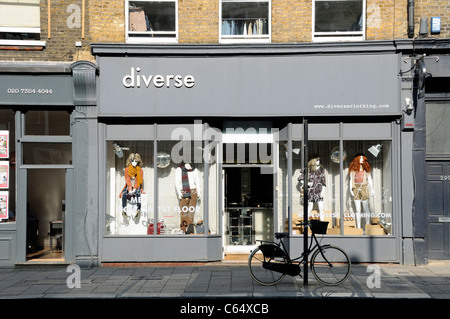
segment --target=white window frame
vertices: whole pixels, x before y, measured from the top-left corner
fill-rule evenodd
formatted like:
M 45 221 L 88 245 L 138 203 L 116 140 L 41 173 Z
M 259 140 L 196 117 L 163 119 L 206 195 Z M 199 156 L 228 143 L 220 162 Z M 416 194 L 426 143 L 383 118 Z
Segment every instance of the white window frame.
M 129 2 L 134 0 L 125 0 L 125 22 L 126 42 L 129 43 L 178 43 L 178 0 L 136 0 L 134 1 L 149 2 L 164 2 L 175 3 L 175 31 L 159 31 L 151 32 L 153 31 L 135 32 L 129 32 Z M 149 35 L 146 37 L 130 37 L 129 34 L 138 34 Z M 163 34 L 172 35 L 176 36 L 160 37 L 152 37 L 151 34 L 158 35 L 165 35 Z
M 362 30 L 358 31 L 332 32 L 315 32 L 315 6 L 316 2 L 331 1 L 346 1 L 344 0 L 313 0 L 312 13 L 312 42 L 326 42 L 349 41 L 364 41 L 366 32 L 366 0 L 360 0 L 363 2 L 362 7 L 362 18 L 363 16 Z
M 271 10 L 272 0 L 219 0 L 219 43 L 225 44 L 234 43 L 271 43 L 271 26 L 272 28 Z M 268 33 L 267 35 L 255 36 L 256 35 L 249 36 L 241 35 L 243 36 L 237 35 L 222 35 L 222 2 L 268 2 L 268 18 L 269 22 Z
M 28 46 L 45 47 L 46 43 L 45 41 L 35 40 L 16 40 L 0 39 L 0 45 L 7 46 Z M 0 27 L 0 32 L 22 33 L 33 33 L 40 34 L 40 28 L 28 28 L 6 27 Z

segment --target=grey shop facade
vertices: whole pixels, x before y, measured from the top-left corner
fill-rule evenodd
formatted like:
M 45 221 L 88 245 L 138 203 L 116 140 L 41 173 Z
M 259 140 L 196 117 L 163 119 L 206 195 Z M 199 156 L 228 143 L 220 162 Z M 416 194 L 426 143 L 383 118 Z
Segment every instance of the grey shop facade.
M 175 45 L 149 46 L 117 44 L 92 44 L 92 51 L 97 63 L 76 62 L 69 73 L 71 92 L 68 98 L 69 136 L 41 137 L 22 135 L 23 140 L 14 136 L 16 151 L 23 148 L 23 143 L 35 141 L 57 143 L 70 138 L 71 161 L 53 167 L 64 169 L 66 186 L 64 208 L 64 262 L 98 266 L 106 263 L 201 262 L 226 260 L 232 256 L 246 256 L 259 240 L 272 240 L 274 232 L 290 232 L 289 247 L 295 253 L 302 250 L 303 233 L 296 223 L 303 215 L 302 183 L 298 180 L 304 166 L 303 147 L 307 136 L 309 168 L 316 173 L 308 185 L 313 191 L 307 203 L 310 218 L 329 221 L 326 241 L 342 246 L 355 262 L 388 262 L 411 263 L 425 258 L 415 244 L 412 230 L 414 190 L 413 181 L 413 152 L 414 114 L 408 110 L 408 101 L 415 102 L 413 85 L 415 58 L 402 54 L 391 41 L 360 44 L 305 44 L 258 46 Z M 5 264 L 26 262 L 20 238 L 7 248 L 16 255 L 5 258 Z M 16 188 L 31 177 L 20 170 L 48 167 L 32 167 L 22 162 L 18 168 Z M 0 224 L 19 236 L 19 221 L 14 227 L 10 223 Z M 26 123 L 26 115 L 17 114 L 15 119 L 17 126 Z M 354 166 L 365 168 L 363 173 L 352 173 Z M 17 211 L 26 211 L 23 203 Z
M 401 262 L 404 258 L 404 244 L 403 227 L 411 217 L 412 190 L 408 190 L 410 174 L 403 173 L 405 163 L 411 163 L 411 129 L 401 123 L 404 95 L 413 93 L 404 89 L 400 71 L 404 64 L 401 55 L 388 45 L 381 48 L 368 46 L 361 52 L 350 52 L 348 47 L 330 46 L 321 54 L 313 53 L 314 47 L 281 45 L 252 47 L 220 46 L 178 46 L 152 47 L 93 44 L 93 50 L 99 69 L 97 118 L 99 151 L 98 158 L 100 230 L 99 259 L 104 262 L 191 261 L 216 261 L 239 255 L 247 255 L 258 240 L 272 240 L 274 232 L 290 232 L 289 246 L 292 251 L 301 251 L 303 240 L 302 230 L 295 224 L 303 215 L 302 187 L 298 179 L 303 168 L 304 118 L 308 118 L 308 160 L 320 157 L 320 185 L 313 184 L 312 189 L 320 188 L 318 199 L 307 203 L 309 215 L 313 218 L 329 221 L 328 240 L 346 248 L 355 261 Z M 363 154 L 371 169 L 364 181 L 370 180 L 370 196 L 352 197 L 349 165 L 357 154 Z M 132 205 L 123 196 L 136 191 L 124 191 L 128 155 L 139 153 L 142 186 Z M 191 170 L 189 180 L 196 193 L 192 204 L 182 204 L 182 173 L 186 163 Z

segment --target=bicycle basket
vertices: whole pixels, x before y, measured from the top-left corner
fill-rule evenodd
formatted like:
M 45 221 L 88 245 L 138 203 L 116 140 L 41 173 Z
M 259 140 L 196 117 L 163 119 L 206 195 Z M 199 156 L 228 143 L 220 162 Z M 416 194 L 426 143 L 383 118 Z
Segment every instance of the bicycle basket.
M 311 230 L 314 234 L 326 234 L 327 232 L 328 222 L 321 221 L 317 220 L 310 220 Z

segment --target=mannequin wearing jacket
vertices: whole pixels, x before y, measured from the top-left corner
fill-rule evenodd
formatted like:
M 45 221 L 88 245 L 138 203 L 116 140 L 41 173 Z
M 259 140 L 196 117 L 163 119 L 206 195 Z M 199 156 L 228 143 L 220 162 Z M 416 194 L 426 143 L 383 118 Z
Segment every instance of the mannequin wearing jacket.
M 135 221 L 139 218 L 141 211 L 141 194 L 144 193 L 143 188 L 143 170 L 141 167 L 142 163 L 141 159 L 140 154 L 136 153 L 131 153 L 126 162 L 126 166 L 124 174 L 126 184 L 123 189 L 119 196 L 122 200 L 122 214 L 125 219 L 128 216 L 126 211 L 127 201 L 135 197 L 137 204 L 137 211 L 134 217 Z
M 361 214 L 362 208 L 366 215 L 365 220 L 367 225 L 369 223 L 370 219 L 369 202 L 370 196 L 374 194 L 373 184 L 371 174 L 371 166 L 364 154 L 356 154 L 349 166 L 350 180 L 350 192 L 354 201 L 355 205 L 356 213 L 356 227 L 361 229 Z
M 186 163 L 177 167 L 175 174 L 175 182 L 176 192 L 179 199 L 180 213 L 180 229 L 185 232 L 186 232 L 189 226 L 190 225 L 194 224 L 194 218 L 197 202 L 200 196 L 200 186 L 199 182 L 198 169 L 193 168 L 190 164 Z

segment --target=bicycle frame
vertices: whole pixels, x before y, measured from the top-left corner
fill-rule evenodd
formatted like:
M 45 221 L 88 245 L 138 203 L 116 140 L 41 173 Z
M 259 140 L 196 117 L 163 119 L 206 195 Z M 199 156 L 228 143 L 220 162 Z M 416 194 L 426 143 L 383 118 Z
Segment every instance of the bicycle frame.
M 311 233 L 311 238 L 314 240 L 311 240 L 308 248 L 306 252 L 304 250 L 300 256 L 293 259 L 291 259 L 290 255 L 284 244 L 282 240 L 283 236 L 279 240 L 279 242 L 271 241 L 258 240 L 261 244 L 262 245 L 264 243 L 273 244 L 282 249 L 286 255 L 287 259 L 287 261 L 290 265 L 292 263 L 296 263 L 300 264 L 304 262 L 306 256 L 307 256 L 312 253 L 317 249 L 319 249 L 322 253 L 322 248 L 330 246 L 330 244 L 320 245 L 318 240 L 314 233 Z M 326 261 L 326 257 L 322 254 L 322 255 Z M 314 243 L 314 248 L 313 246 Z

